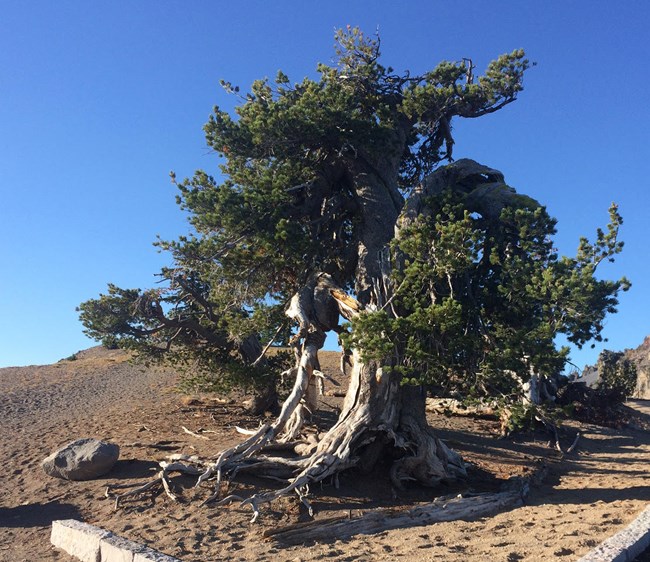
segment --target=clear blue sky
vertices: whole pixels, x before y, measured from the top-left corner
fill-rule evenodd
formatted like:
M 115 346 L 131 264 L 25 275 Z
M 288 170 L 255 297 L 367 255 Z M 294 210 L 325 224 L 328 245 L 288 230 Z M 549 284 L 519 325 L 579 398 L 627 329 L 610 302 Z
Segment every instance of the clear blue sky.
M 537 66 L 529 71 L 521 98 L 499 113 L 477 120 L 456 123 L 455 157 L 470 157 L 503 171 L 509 184 L 543 202 L 559 221 L 557 246 L 565 255 L 575 252 L 579 235 L 590 235 L 606 224 L 608 204 L 616 200 L 626 221 L 621 232 L 627 246 L 617 263 L 602 270 L 603 276 L 629 276 L 634 286 L 622 296 L 619 314 L 608 319 L 605 334 L 609 350 L 637 346 L 650 331 L 649 187 L 650 141 L 650 3 L 643 1 L 411 1 L 261 1 L 233 2 L 111 1 L 0 1 L 0 366 L 50 363 L 94 344 L 83 335 L 74 307 L 105 290 L 107 281 L 123 287 L 149 287 L 155 283 L 154 273 L 168 260 L 151 246 L 157 234 L 169 239 L 188 231 L 184 215 L 176 208 L 169 170 L 183 177 L 200 167 L 216 174 L 217 158 L 206 150 L 201 128 L 215 104 L 231 108 L 233 101 L 218 85 L 221 77 L 243 87 L 282 68 L 294 81 L 313 74 L 317 62 L 331 60 L 334 29 L 351 23 L 371 33 L 379 26 L 385 64 L 417 73 L 432 68 L 441 60 L 473 59 L 480 69 L 495 56 L 523 46 Z M 571 354 L 578 365 L 595 361 L 602 345 Z

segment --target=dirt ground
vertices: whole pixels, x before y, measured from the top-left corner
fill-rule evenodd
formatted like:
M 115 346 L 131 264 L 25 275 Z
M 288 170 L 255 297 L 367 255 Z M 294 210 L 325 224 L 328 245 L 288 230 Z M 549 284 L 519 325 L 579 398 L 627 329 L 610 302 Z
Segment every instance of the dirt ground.
M 576 451 L 565 456 L 548 447 L 546 436 L 497 440 L 498 424 L 493 420 L 432 415 L 430 421 L 444 439 L 472 465 L 470 482 L 460 488 L 411 489 L 396 496 L 382 474 L 361 477 L 353 472 L 341 476 L 338 491 L 329 481 L 311 489 L 316 518 L 356 514 L 377 508 L 414 506 L 454 492 L 495 490 L 510 476 L 527 474 L 542 460 L 548 463 L 549 473 L 542 485 L 532 490 L 525 505 L 492 517 L 409 528 L 303 546 L 285 546 L 263 539 L 263 530 L 302 521 L 308 517 L 297 498 L 285 498 L 265 507 L 258 523 L 250 524 L 251 512 L 234 504 L 227 507 L 198 506 L 211 492 L 209 485 L 195 490 L 192 478 L 178 476 L 173 481 L 183 500 L 177 504 L 164 495 L 123 505 L 118 511 L 104 493 L 106 484 L 147 477 L 165 455 L 178 452 L 208 457 L 241 439 L 233 425 L 254 429 L 262 420 L 248 416 L 234 403 L 224 404 L 208 397 L 183 397 L 174 390 L 176 375 L 170 371 L 132 366 L 121 352 L 94 348 L 79 353 L 76 359 L 47 366 L 0 369 L 1 458 L 4 464 L 0 489 L 0 562 L 73 561 L 48 543 L 51 520 L 77 518 L 190 562 L 214 560 L 302 561 L 315 560 L 479 560 L 502 561 L 562 559 L 575 560 L 633 520 L 650 502 L 650 402 L 630 402 L 636 413 L 632 427 L 620 430 L 570 422 L 563 427 L 561 440 L 566 450 L 579 430 L 583 433 Z M 42 472 L 39 462 L 55 449 L 79 437 L 97 437 L 119 444 L 122 457 L 107 478 L 82 483 L 52 479 Z M 324 427 L 334 419 L 339 399 L 326 395 L 316 421 Z M 251 481 L 239 486 L 241 496 L 261 483 Z M 184 433 L 183 426 L 207 438 L 203 439 Z M 322 363 L 336 363 L 333 356 Z

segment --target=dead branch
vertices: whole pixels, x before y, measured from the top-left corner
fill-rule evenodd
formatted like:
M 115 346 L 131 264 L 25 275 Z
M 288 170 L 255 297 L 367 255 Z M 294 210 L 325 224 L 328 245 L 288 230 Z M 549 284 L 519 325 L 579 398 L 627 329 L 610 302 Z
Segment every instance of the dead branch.
M 266 345 L 263 349 L 260 354 L 251 364 L 252 367 L 256 367 L 265 356 L 268 350 L 271 346 L 279 334 L 286 324 L 282 323 L 278 328 L 273 336 Z
M 244 435 L 254 435 L 260 430 L 250 430 L 243 428 L 239 426 L 234 426 L 234 430 L 235 429 L 237 433 Z
M 186 427 L 185 426 L 181 426 L 182 430 L 186 433 L 194 437 L 206 440 L 209 440 L 209 438 L 203 435 L 194 432 L 190 430 Z
M 313 371 L 313 375 L 321 379 L 322 380 L 326 380 L 335 386 L 340 387 L 340 383 L 333 378 L 328 375 L 320 370 L 314 369 Z
M 568 454 L 572 452 L 573 452 L 577 445 L 580 437 L 581 437 L 581 433 L 579 432 L 578 432 L 571 446 L 567 449 L 566 453 Z
M 178 501 L 178 497 L 172 492 L 169 477 L 169 473 L 176 472 L 197 476 L 202 472 L 199 468 L 179 462 L 173 462 L 161 461 L 159 465 L 161 469 L 153 479 L 143 484 L 109 484 L 106 489 L 105 497 L 115 497 L 115 509 L 120 508 L 120 502 L 125 498 L 132 496 L 139 496 L 148 491 L 155 495 L 164 490 L 167 495 L 174 501 Z M 113 490 L 127 488 L 135 488 L 121 494 L 112 494 Z M 185 457 L 184 460 L 189 459 L 198 460 L 196 457 Z

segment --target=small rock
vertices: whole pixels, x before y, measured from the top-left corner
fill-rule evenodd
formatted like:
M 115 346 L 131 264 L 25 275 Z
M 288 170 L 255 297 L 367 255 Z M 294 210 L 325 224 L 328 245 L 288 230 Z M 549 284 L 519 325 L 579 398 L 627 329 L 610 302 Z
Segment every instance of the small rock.
M 119 455 L 119 446 L 92 438 L 84 438 L 72 442 L 47 457 L 42 463 L 43 471 L 50 476 L 70 480 L 88 480 L 96 478 L 110 471 L 118 459 Z

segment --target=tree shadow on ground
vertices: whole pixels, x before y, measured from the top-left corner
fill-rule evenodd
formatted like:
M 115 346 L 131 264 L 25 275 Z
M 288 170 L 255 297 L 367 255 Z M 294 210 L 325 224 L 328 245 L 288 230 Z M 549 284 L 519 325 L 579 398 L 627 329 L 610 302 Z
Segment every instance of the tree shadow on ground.
M 0 507 L 0 528 L 10 528 L 43 527 L 50 526 L 53 520 L 70 519 L 80 519 L 80 513 L 77 507 L 73 505 L 56 501 L 52 501 L 47 503 L 37 503 L 17 506 L 9 508 L 5 507 Z
M 441 483 L 434 487 L 426 487 L 413 482 L 406 484 L 403 489 L 395 489 L 389 478 L 391 463 L 395 460 L 389 456 L 381 459 L 370 473 L 362 473 L 358 468 L 342 472 L 336 480 L 328 479 L 320 483 L 318 487 L 312 487 L 313 498 L 312 503 L 316 511 L 329 512 L 347 510 L 354 514 L 355 510 L 363 511 L 380 508 L 407 508 L 432 501 L 437 498 L 469 493 L 498 493 L 510 477 L 531 475 L 539 465 L 539 459 L 553 459 L 559 455 L 542 441 L 515 443 L 511 440 L 500 440 L 494 436 L 467 431 L 436 428 L 435 433 L 469 462 L 467 479 Z
M 151 478 L 155 476 L 156 471 L 160 470 L 160 466 L 157 462 L 149 460 L 131 459 L 117 461 L 109 473 L 104 478 L 111 480 L 121 480 Z
M 579 489 L 559 490 L 549 490 L 546 486 L 541 488 L 539 493 L 532 493 L 527 503 L 529 505 L 544 505 L 548 504 L 559 505 L 590 505 L 600 501 L 601 502 L 610 503 L 618 501 L 628 501 L 632 500 L 645 501 L 650 501 L 650 487 L 641 485 L 619 489 L 605 488 L 583 487 Z

